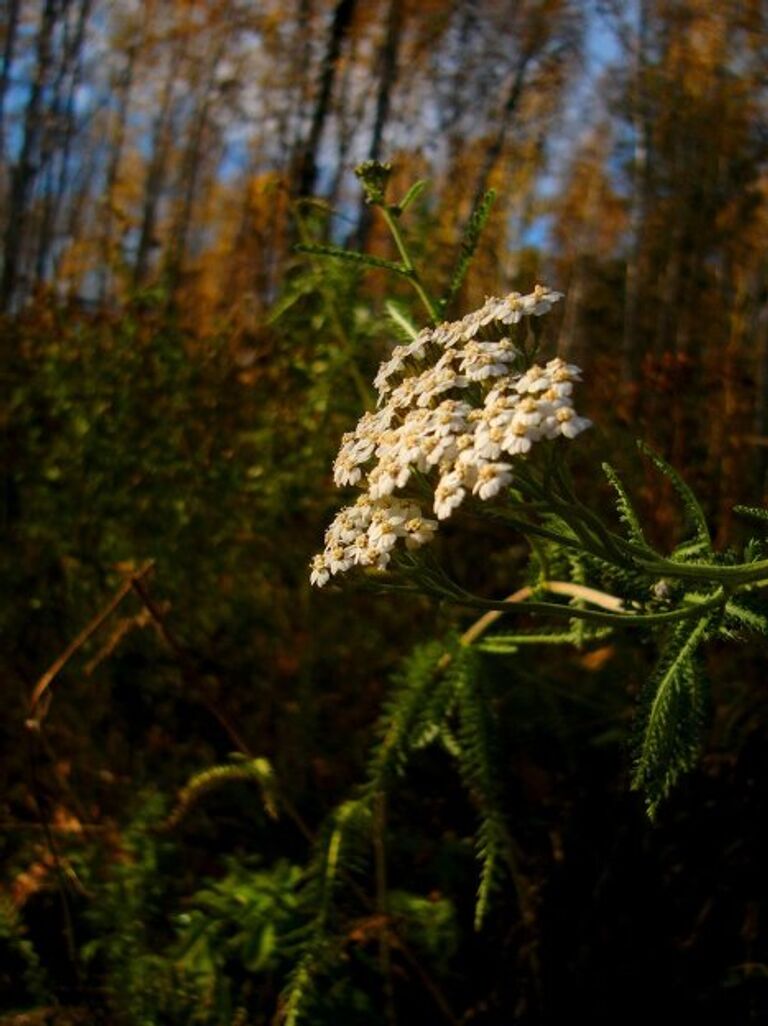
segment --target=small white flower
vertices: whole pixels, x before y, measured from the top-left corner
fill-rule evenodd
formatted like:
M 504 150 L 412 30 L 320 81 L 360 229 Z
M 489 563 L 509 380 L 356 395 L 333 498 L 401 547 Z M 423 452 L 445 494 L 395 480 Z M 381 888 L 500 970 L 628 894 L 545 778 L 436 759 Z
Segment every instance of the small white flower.
M 586 418 L 578 416 L 572 408 L 568 407 L 564 407 L 556 411 L 555 417 L 559 424 L 560 428 L 560 433 L 565 437 L 572 439 L 584 430 L 591 426 L 591 421 Z
M 472 492 L 482 500 L 487 500 L 497 495 L 500 490 L 512 481 L 511 465 L 506 463 L 488 463 L 479 468 Z
M 541 366 L 533 364 L 517 381 L 515 387 L 518 393 L 523 394 L 535 394 L 544 392 L 551 388 L 552 384 L 551 378 Z
M 439 520 L 446 519 L 452 514 L 453 510 L 459 506 L 465 497 L 465 490 L 462 486 L 462 477 L 458 472 L 452 471 L 442 476 L 435 490 L 434 512 Z
M 403 488 L 409 479 L 411 472 L 410 466 L 400 464 L 399 461 L 389 456 L 381 460 L 368 476 L 369 492 L 372 499 L 380 499 L 391 494 L 395 490 Z
M 349 547 L 345 548 L 339 545 L 335 545 L 326 551 L 325 560 L 331 574 L 347 571 L 353 565 L 353 561 Z
M 436 521 L 419 516 L 415 516 L 405 523 L 405 543 L 407 548 L 411 549 L 419 547 L 432 541 L 438 526 Z
M 318 554 L 313 557 L 310 565 L 311 569 L 310 582 L 313 586 L 322 587 L 326 584 L 330 577 L 330 571 L 322 554 Z
M 494 319 L 504 324 L 516 324 L 519 322 L 526 311 L 524 306 L 521 301 L 522 297 L 519 293 L 513 292 L 502 298 L 495 301 L 494 306 Z
M 544 286 L 536 285 L 533 292 L 526 296 L 522 297 L 521 302 L 525 309 L 525 313 L 530 315 L 541 316 L 549 311 L 554 303 L 564 297 L 562 293 L 553 291 Z

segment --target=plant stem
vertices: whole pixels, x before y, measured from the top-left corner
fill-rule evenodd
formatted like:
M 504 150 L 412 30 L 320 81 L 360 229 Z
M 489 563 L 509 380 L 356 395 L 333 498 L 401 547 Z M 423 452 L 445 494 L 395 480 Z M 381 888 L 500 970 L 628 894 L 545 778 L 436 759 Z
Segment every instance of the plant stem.
M 431 321 L 436 324 L 441 319 L 437 303 L 430 297 L 423 285 L 408 250 L 396 219 L 388 206 L 382 204 L 379 208 L 395 243 L 408 279 L 414 287 L 429 315 Z
M 727 600 L 728 593 L 720 587 L 713 596 L 684 608 L 661 613 L 651 614 L 611 613 L 548 602 L 523 602 L 512 607 L 509 602 L 488 600 L 465 593 L 467 597 L 457 598 L 459 604 L 474 608 L 510 612 L 515 610 L 523 612 L 550 614 L 585 620 L 611 625 L 621 624 L 625 626 L 655 626 L 661 624 L 680 621 L 699 616 L 705 611 L 723 606 Z

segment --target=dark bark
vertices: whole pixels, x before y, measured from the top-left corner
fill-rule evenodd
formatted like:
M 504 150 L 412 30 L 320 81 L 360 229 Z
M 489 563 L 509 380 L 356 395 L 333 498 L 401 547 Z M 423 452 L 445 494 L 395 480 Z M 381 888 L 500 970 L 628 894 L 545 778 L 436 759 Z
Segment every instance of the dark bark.
M 355 11 L 357 0 L 338 0 L 334 12 L 321 69 L 317 95 L 309 132 L 296 160 L 294 178 L 295 190 L 298 195 L 310 195 L 315 191 L 317 182 L 317 152 L 327 120 L 331 111 L 331 101 L 342 45 L 351 25 Z
M 502 154 L 508 133 L 525 88 L 528 69 L 535 55 L 534 49 L 527 49 L 520 54 L 507 97 L 501 114 L 499 118 L 497 131 L 487 148 L 476 183 L 473 200 L 473 209 L 477 206 L 487 190 L 492 173 Z
M 381 158 L 384 131 L 389 117 L 392 93 L 397 77 L 398 56 L 402 32 L 403 10 L 402 0 L 390 0 L 385 37 L 379 54 L 378 67 L 378 88 L 374 121 L 368 155 L 368 160 L 375 161 Z M 358 233 L 358 245 L 363 246 L 370 224 L 371 212 L 369 207 L 363 203 L 360 208 Z
M 70 183 L 70 159 L 73 140 L 77 132 L 76 95 L 83 78 L 83 52 L 87 25 L 92 6 L 92 0 L 81 0 L 71 39 L 65 39 L 61 64 L 54 87 L 51 106 L 55 113 L 51 119 L 51 128 L 47 135 L 47 147 L 41 163 L 48 170 L 35 262 L 35 281 L 40 282 L 46 278 L 64 197 Z
M 172 291 L 178 284 L 188 246 L 192 218 L 202 164 L 204 147 L 209 132 L 211 107 L 215 94 L 217 69 L 226 45 L 223 40 L 211 57 L 207 74 L 191 118 L 191 129 L 182 160 L 178 181 L 178 189 L 181 196 L 173 222 L 166 260 L 166 276 L 169 287 Z
M 167 165 L 171 139 L 171 125 L 173 118 L 173 93 L 182 54 L 182 44 L 178 43 L 171 57 L 158 112 L 153 124 L 151 153 L 144 186 L 144 200 L 140 232 L 133 272 L 134 287 L 140 286 L 147 280 L 151 253 L 156 244 L 155 234 L 159 206 Z
M 139 50 L 139 41 L 133 41 L 127 50 L 125 63 L 115 88 L 116 102 L 115 117 L 105 183 L 103 211 L 103 233 L 101 241 L 101 265 L 99 271 L 99 300 L 104 303 L 109 290 L 111 273 L 114 263 L 114 199 L 125 141 L 127 117 L 130 105 L 136 60 Z
M 647 0 L 639 0 L 633 74 L 632 119 L 634 134 L 634 148 L 632 166 L 632 202 L 630 215 L 631 249 L 626 265 L 624 323 L 621 351 L 621 378 L 625 389 L 632 390 L 637 378 L 640 355 L 639 333 L 640 329 L 641 264 L 644 245 L 644 229 L 646 224 L 650 199 L 650 157 L 651 135 L 646 99 L 646 56 L 648 43 L 649 25 Z
M 10 70 L 13 63 L 21 4 L 19 0 L 8 0 L 6 11 L 6 18 L 4 28 L 4 41 L 2 59 L 2 68 L 0 68 L 0 156 L 4 154 L 4 127 L 5 99 L 10 81 Z
M 40 142 L 44 125 L 44 90 L 52 63 L 52 50 L 53 36 L 61 6 L 54 0 L 46 0 L 41 16 L 36 45 L 37 54 L 35 70 L 25 111 L 22 141 L 17 160 L 12 172 L 9 191 L 8 216 L 3 243 L 3 268 L 0 280 L 0 310 L 7 311 L 13 306 L 21 271 L 23 238 L 28 214 L 28 203 L 40 170 Z

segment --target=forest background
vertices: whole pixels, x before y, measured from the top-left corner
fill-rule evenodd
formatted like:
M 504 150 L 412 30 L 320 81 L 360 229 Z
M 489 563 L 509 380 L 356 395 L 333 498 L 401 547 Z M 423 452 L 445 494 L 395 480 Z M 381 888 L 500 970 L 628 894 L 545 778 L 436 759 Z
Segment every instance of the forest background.
M 585 371 L 579 407 L 598 427 L 583 449 L 617 462 L 640 496 L 651 532 L 661 540 L 677 531 L 669 494 L 640 466 L 632 440 L 642 436 L 681 470 L 703 498 L 722 547 L 740 535 L 732 504 L 765 502 L 768 449 L 768 8 L 758 0 L 594 0 L 292 0 L 288 2 L 6 0 L 0 21 L 0 374 L 3 382 L 2 683 L 5 710 L 0 785 L 0 1022 L 269 1024 L 296 960 L 304 868 L 324 816 L 356 786 L 392 676 L 413 644 L 465 621 L 425 600 L 310 590 L 307 564 L 338 501 L 329 472 L 339 438 L 371 400 L 367 382 L 398 336 L 383 307 L 393 287 L 383 276 L 297 252 L 296 243 L 351 244 L 386 259 L 391 245 L 352 172 L 360 160 L 392 160 L 394 194 L 422 178 L 430 182 L 405 222 L 432 284 L 445 283 L 471 209 L 490 187 L 498 199 L 453 314 L 541 280 L 565 293 L 548 341 Z M 759 648 L 728 659 L 712 651 L 713 713 L 704 760 L 651 826 L 627 784 L 627 741 L 638 691 L 654 655 L 629 639 L 585 653 L 516 657 L 495 670 L 506 810 L 519 855 L 518 887 L 500 891 L 483 931 L 472 930 L 474 811 L 438 752 L 425 751 L 393 795 L 379 842 L 386 844 L 389 880 L 361 875 L 343 910 L 342 959 L 313 998 L 312 1023 L 558 1022 L 578 1008 L 595 1021 L 641 1022 L 658 1007 L 721 1021 L 763 1021 L 768 1011 L 768 911 L 763 876 L 767 704 Z M 489 554 L 478 537 L 457 558 L 480 592 L 508 594 L 518 541 L 500 533 Z M 598 503 L 604 490 L 585 463 L 579 485 Z M 394 298 L 419 317 L 399 286 Z

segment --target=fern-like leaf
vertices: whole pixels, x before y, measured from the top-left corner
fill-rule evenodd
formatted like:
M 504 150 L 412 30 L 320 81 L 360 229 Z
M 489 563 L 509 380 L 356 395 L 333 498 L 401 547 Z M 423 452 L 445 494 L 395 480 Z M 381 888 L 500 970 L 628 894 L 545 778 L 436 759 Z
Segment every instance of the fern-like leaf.
M 302 253 L 339 259 L 362 266 L 389 270 L 400 275 L 408 276 L 409 272 L 402 264 L 392 261 L 375 257 L 352 250 L 348 250 L 331 245 L 301 243 L 296 245 L 295 249 Z
M 378 740 L 374 745 L 370 758 L 366 786 L 367 794 L 386 791 L 392 779 L 403 771 L 410 752 L 422 743 L 425 733 L 445 720 L 447 710 L 453 700 L 456 641 L 448 644 L 435 642 L 418 647 L 407 660 L 403 670 L 396 679 L 394 690 L 387 702 L 376 729 Z
M 768 531 L 768 509 L 761 507 L 757 507 L 741 505 L 737 505 L 733 507 L 733 512 L 737 515 L 746 519 L 757 522 L 763 525 L 764 529 Z
M 628 539 L 638 545 L 647 549 L 648 545 L 643 532 L 640 519 L 622 482 L 614 468 L 605 461 L 602 465 L 602 469 L 608 481 L 616 494 L 616 507 L 620 519 L 626 528 Z
M 711 537 L 704 512 L 692 490 L 673 467 L 643 441 L 638 441 L 638 446 L 643 453 L 670 482 L 680 498 L 686 514 L 688 524 L 694 532 L 696 540 L 705 545 L 707 551 L 711 551 Z
M 711 619 L 706 615 L 694 621 L 684 621 L 669 632 L 656 669 L 646 689 L 645 706 L 639 719 L 638 750 L 632 784 L 633 788 L 644 792 L 649 815 L 653 818 L 661 801 L 666 797 L 681 775 L 692 768 L 700 750 L 701 732 L 706 710 L 707 694 L 696 658 L 697 649 L 703 640 Z
M 418 331 L 400 305 L 393 301 L 389 300 L 385 304 L 386 311 L 389 318 L 405 339 L 414 340 L 418 335 Z
M 456 700 L 459 719 L 457 740 L 459 769 L 476 807 L 480 821 L 476 841 L 476 852 L 481 867 L 475 907 L 475 928 L 480 930 L 488 912 L 493 891 L 499 886 L 505 870 L 512 875 L 515 885 L 519 884 L 513 842 L 509 835 L 500 802 L 496 732 L 488 697 L 483 690 L 478 657 L 474 650 L 467 648 L 456 656 L 452 670 L 456 686 Z M 518 885 L 518 899 L 523 901 L 524 897 Z
M 358 869 L 359 851 L 369 844 L 370 829 L 372 816 L 370 802 L 365 797 L 346 801 L 337 807 L 324 825 L 314 848 L 301 897 L 303 905 L 313 914 L 300 955 L 281 997 L 280 1015 L 286 1026 L 295 1026 L 300 1020 L 315 991 L 317 980 L 331 970 L 342 954 L 343 942 L 331 927 L 335 890 L 341 873 Z
M 440 302 L 441 313 L 445 311 L 457 294 L 462 285 L 470 267 L 481 236 L 489 218 L 496 196 L 495 191 L 491 189 L 486 192 L 474 209 L 467 224 L 461 241 L 458 259 L 447 292 Z
M 550 630 L 552 631 L 532 630 L 490 635 L 474 643 L 473 647 L 477 650 L 491 654 L 513 654 L 518 648 L 533 645 L 574 645 L 578 639 L 573 630 L 566 631 Z M 613 627 L 597 627 L 584 621 L 580 621 L 585 627 L 583 642 L 592 641 L 611 636 L 614 632 Z
M 271 818 L 276 819 L 278 815 L 275 778 L 272 766 L 265 757 L 242 759 L 229 765 L 215 766 L 194 775 L 179 793 L 176 805 L 166 821 L 166 826 L 173 829 L 199 800 L 208 794 L 231 782 L 249 782 L 256 783 L 260 789 L 265 810 Z
M 421 194 L 429 184 L 427 180 L 418 180 L 409 188 L 405 195 L 394 207 L 394 211 L 398 217 L 403 214 L 408 208 Z
M 743 592 L 728 599 L 725 609 L 725 629 L 734 628 L 768 636 L 768 604 L 757 597 Z

